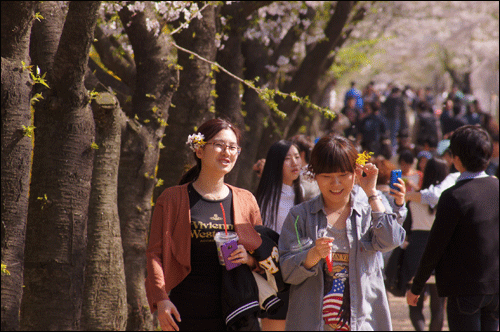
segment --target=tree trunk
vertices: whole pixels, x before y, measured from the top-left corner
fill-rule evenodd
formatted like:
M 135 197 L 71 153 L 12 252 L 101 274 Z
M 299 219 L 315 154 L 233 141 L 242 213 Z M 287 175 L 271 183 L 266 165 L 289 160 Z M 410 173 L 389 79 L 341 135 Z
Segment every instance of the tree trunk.
M 31 169 L 31 158 L 33 147 L 33 139 L 23 133 L 22 125 L 28 127 L 32 125 L 32 117 L 30 109 L 30 99 L 31 87 L 28 69 L 20 70 L 22 66 L 21 61 L 30 64 L 28 53 L 29 45 L 29 38 L 36 1 L 10 2 L 1 2 L 2 13 L 1 33 L 2 39 L 1 62 L 1 117 L 2 121 L 1 142 L 1 161 L 2 177 L 1 186 L 2 214 L 1 237 L 1 262 L 6 265 L 10 275 L 2 275 L 1 292 L 1 322 L 2 330 L 19 330 L 19 313 L 23 291 L 24 253 L 29 191 L 29 184 Z
M 37 137 L 34 155 L 27 232 L 26 236 L 25 287 L 21 309 L 21 328 L 31 330 L 79 330 L 81 313 L 84 277 L 87 220 L 93 160 L 93 152 L 90 145 L 94 138 L 94 122 L 88 102 L 88 96 L 83 84 L 84 75 L 100 2 L 82 2 L 70 2 L 68 13 L 53 63 L 57 64 L 48 75 L 48 83 L 51 89 L 43 92 L 47 94 L 45 101 L 36 105 L 35 122 L 37 129 Z
M 283 88 L 283 91 L 288 93 L 294 91 L 301 97 L 310 96 L 314 94 L 317 87 L 316 83 L 328 68 L 324 65 L 328 62 L 328 55 L 339 43 L 342 39 L 342 31 L 348 20 L 355 3 L 354 1 L 338 1 L 334 13 L 331 17 L 324 31 L 326 38 L 324 41 L 318 43 L 306 56 L 302 62 L 298 70 L 294 75 L 292 81 Z M 279 104 L 280 110 L 288 114 L 284 122 L 284 136 L 287 137 L 291 126 L 295 120 L 300 109 L 300 105 L 288 98 Z
M 168 121 L 169 125 L 165 130 L 165 136 L 162 141 L 165 147 L 160 152 L 160 161 L 158 165 L 158 178 L 164 179 L 164 186 L 156 188 L 154 200 L 158 197 L 165 188 L 176 185 L 186 169 L 194 164 L 192 152 L 185 144 L 187 137 L 195 132 L 195 128 L 207 120 L 214 117 L 213 113 L 208 112 L 214 100 L 210 93 L 216 87 L 211 82 L 212 78 L 210 76 L 211 68 L 210 64 L 197 58 L 190 59 L 190 54 L 178 50 L 178 62 L 183 68 L 180 73 L 179 87 L 173 97 L 172 102 L 173 106 L 169 111 Z M 215 60 L 216 49 L 215 44 L 215 11 L 212 5 L 204 9 L 202 19 L 193 19 L 188 28 L 173 36 L 179 46 L 194 52 L 211 61 Z M 215 72 L 211 75 L 215 78 Z
M 261 158 L 265 158 L 267 153 L 267 148 L 261 146 L 261 142 L 265 141 L 263 136 L 267 129 L 270 112 L 269 107 L 261 100 L 256 92 L 249 88 L 245 88 L 243 99 L 243 110 L 247 112 L 245 119 L 245 123 L 248 128 L 246 132 L 241 154 L 239 158 L 240 171 L 237 183 L 238 186 L 255 192 L 257 188 L 259 179 L 252 170 L 252 167 L 257 160 Z M 266 48 L 256 41 L 247 41 L 242 44 L 242 50 L 245 60 L 245 79 L 253 80 L 256 76 L 265 77 L 266 71 L 265 66 L 268 62 L 268 54 Z M 259 81 L 255 84 L 259 86 L 263 83 Z
M 122 135 L 120 162 L 118 178 L 118 208 L 120 220 L 127 288 L 128 315 L 127 330 L 153 330 L 153 323 L 145 291 L 146 249 L 151 213 L 152 197 L 155 184 L 155 171 L 159 157 L 159 144 L 164 132 L 172 96 L 178 84 L 176 72 L 168 67 L 169 42 L 164 35 L 155 36 L 154 31 L 148 31 L 146 18 L 155 19 L 148 2 L 145 11 L 132 13 L 125 7 L 120 11 L 119 15 L 133 48 L 136 65 L 136 86 L 132 102 L 133 112 L 138 118 L 129 120 Z
M 82 330 L 93 330 L 118 331 L 125 330 L 127 317 L 126 285 L 123 258 L 123 253 L 117 204 L 117 187 L 121 137 L 120 108 L 113 94 L 102 91 L 92 105 L 96 127 L 96 140 L 97 148 L 95 152 L 89 208 L 87 261 L 85 275 L 84 297 L 82 311 Z
M 30 41 L 30 53 L 32 64 L 39 67 L 42 73 L 51 71 L 63 28 L 68 9 L 67 1 L 42 1 L 38 3 L 37 12 L 39 12 L 44 19 L 35 20 L 33 24 Z
M 246 24 L 246 17 L 240 17 L 240 11 L 245 4 L 242 2 L 224 6 L 223 5 L 221 14 L 225 17 L 230 17 L 228 24 L 230 31 L 220 31 L 227 35 L 228 39 L 222 42 L 225 47 L 217 52 L 217 63 L 238 77 L 243 79 L 243 72 L 244 60 L 241 49 L 242 37 L 242 26 Z M 230 121 L 236 125 L 242 132 L 244 141 L 245 137 L 245 122 L 242 113 L 240 82 L 221 71 L 216 76 L 216 89 L 218 96 L 216 100 L 216 111 L 217 115 Z M 231 172 L 226 176 L 225 181 L 231 184 L 236 185 L 241 164 L 239 161 L 235 166 Z

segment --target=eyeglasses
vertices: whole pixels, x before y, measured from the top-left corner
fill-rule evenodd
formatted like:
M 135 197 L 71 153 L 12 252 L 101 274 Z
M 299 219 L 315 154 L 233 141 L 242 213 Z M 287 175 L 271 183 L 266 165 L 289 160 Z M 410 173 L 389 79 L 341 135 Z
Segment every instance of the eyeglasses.
M 208 142 L 205 144 L 213 144 L 214 148 L 215 151 L 220 153 L 221 152 L 226 151 L 227 148 L 229 152 L 229 154 L 233 155 L 238 154 L 241 152 L 241 147 L 240 147 L 236 145 L 229 145 L 224 142 L 216 141 L 218 142 Z

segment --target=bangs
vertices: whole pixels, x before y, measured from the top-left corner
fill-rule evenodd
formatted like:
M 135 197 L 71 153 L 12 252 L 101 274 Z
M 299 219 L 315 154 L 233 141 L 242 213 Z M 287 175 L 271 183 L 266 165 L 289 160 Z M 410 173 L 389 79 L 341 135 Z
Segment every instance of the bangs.
M 352 144 L 352 143 L 343 137 L 337 136 L 328 136 L 322 138 L 316 145 L 313 150 L 311 157 L 311 166 L 314 174 L 329 173 L 343 173 L 345 172 L 354 173 L 357 155 L 357 151 Z

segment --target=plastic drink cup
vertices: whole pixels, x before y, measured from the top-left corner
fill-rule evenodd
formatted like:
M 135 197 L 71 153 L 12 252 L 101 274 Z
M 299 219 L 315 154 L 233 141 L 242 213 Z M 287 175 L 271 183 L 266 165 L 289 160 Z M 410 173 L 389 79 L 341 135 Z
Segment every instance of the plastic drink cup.
M 290 250 L 295 253 L 303 251 L 313 246 L 313 241 L 308 237 L 306 238 L 300 238 L 300 242 L 296 243 L 290 247 Z
M 228 261 L 228 257 L 232 251 L 237 250 L 237 242 L 239 238 L 235 231 L 228 231 L 227 234 L 223 231 L 221 232 L 217 232 L 214 237 L 215 243 L 216 243 L 219 262 L 223 267 L 224 265 L 228 269 L 233 268 L 242 264 L 238 263 L 233 263 Z M 231 244 L 231 248 L 223 245 L 227 243 Z M 229 263 L 227 264 L 232 266 L 226 266 L 226 265 L 225 261 Z M 224 251 L 223 249 L 224 246 Z

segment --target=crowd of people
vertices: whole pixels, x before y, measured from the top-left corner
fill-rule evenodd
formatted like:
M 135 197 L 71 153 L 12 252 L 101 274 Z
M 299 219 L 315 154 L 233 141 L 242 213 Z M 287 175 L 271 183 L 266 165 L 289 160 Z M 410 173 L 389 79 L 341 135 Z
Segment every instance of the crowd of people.
M 450 330 L 498 330 L 498 125 L 492 117 L 481 111 L 476 100 L 468 101 L 454 86 L 443 105 L 435 105 L 430 89 L 419 89 L 414 95 L 394 85 L 379 93 L 371 81 L 361 93 L 353 84 L 345 96 L 345 104 L 336 119 L 327 122 L 324 135 L 315 139 L 300 135 L 276 142 L 270 148 L 265 159 L 256 162 L 254 169 L 260 180 L 255 193 L 225 183 L 224 178 L 232 169 L 240 153 L 240 131 L 230 122 L 219 118 L 206 121 L 186 141 L 197 162 L 182 178 L 178 186 L 167 188 L 157 199 L 152 219 L 147 258 L 146 290 L 151 312 L 156 312 L 162 330 L 231 330 L 238 331 L 329 330 L 392 330 L 388 298 L 387 264 L 396 247 L 404 250 L 404 259 L 398 267 L 409 307 L 409 318 L 416 331 L 427 329 L 423 309 L 425 294 L 430 295 L 431 315 L 429 330 L 441 330 L 446 311 Z M 215 243 L 216 233 L 236 234 L 239 243 L 224 261 Z M 391 171 L 400 168 L 403 176 L 391 188 L 389 184 Z M 413 112 L 415 120 L 413 126 L 408 120 L 408 112 Z

